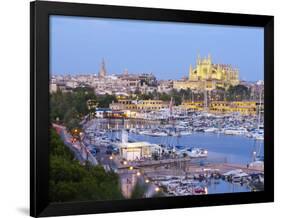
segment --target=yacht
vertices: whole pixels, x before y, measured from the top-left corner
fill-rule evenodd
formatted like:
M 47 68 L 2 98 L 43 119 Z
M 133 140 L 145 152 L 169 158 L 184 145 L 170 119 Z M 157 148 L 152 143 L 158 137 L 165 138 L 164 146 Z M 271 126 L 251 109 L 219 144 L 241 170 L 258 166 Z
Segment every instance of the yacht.
M 256 136 L 255 134 L 255 139 L 258 140 L 264 140 L 264 135 L 262 134 L 257 134 Z
M 218 131 L 218 129 L 213 127 L 209 128 L 208 128 L 203 131 L 207 133 L 212 133 Z
M 156 131 L 152 131 L 146 130 L 144 131 L 139 131 L 139 134 L 145 135 L 158 137 L 163 136 L 167 136 L 168 134 L 164 132 Z
M 264 140 L 264 130 L 263 129 L 259 129 L 257 130 L 253 133 L 253 137 L 257 140 Z
M 181 131 L 180 134 L 182 136 L 187 135 L 191 135 L 192 134 L 191 131 Z
M 224 134 L 229 135 L 245 135 L 247 132 L 248 131 L 244 128 L 229 128 L 224 130 Z
M 249 176 L 247 173 L 243 172 L 235 174 L 232 176 L 232 182 L 237 183 L 243 182 L 243 180 L 247 179 Z
M 194 158 L 203 157 L 207 157 L 208 155 L 208 151 L 206 149 L 200 148 L 189 148 L 185 150 L 187 151 L 186 152 L 189 157 Z

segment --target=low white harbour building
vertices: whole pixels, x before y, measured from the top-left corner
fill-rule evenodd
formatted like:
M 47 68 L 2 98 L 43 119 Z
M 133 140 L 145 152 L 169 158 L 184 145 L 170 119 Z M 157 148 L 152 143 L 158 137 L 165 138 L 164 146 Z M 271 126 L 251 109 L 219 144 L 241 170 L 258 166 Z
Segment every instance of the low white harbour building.
M 161 155 L 162 153 L 163 148 L 156 144 L 152 144 L 147 142 L 123 142 L 118 144 L 119 149 L 121 157 L 129 161 L 140 160 L 143 158 L 151 158 L 153 154 Z

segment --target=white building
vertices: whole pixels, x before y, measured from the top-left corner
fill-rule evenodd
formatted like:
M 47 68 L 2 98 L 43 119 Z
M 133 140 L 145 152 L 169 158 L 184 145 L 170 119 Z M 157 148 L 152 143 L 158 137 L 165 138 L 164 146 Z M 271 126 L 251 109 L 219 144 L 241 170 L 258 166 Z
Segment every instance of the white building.
M 52 93 L 57 92 L 58 88 L 56 83 L 51 83 L 50 86 L 50 93 Z
M 107 115 L 108 114 L 112 112 L 112 110 L 108 108 L 96 108 L 95 116 L 98 118 L 105 118 Z
M 77 88 L 78 86 L 78 82 L 73 80 L 68 80 L 70 81 L 66 81 L 65 85 L 68 87 L 73 88 Z
M 129 161 L 139 160 L 143 158 L 151 158 L 153 154 L 156 154 L 161 155 L 163 148 L 156 144 L 151 144 L 147 142 L 122 142 L 124 143 L 119 143 L 118 145 L 121 157 Z
M 157 87 L 157 91 L 161 93 L 169 93 L 173 88 L 173 81 L 171 80 L 163 80 L 159 81 L 159 83 Z

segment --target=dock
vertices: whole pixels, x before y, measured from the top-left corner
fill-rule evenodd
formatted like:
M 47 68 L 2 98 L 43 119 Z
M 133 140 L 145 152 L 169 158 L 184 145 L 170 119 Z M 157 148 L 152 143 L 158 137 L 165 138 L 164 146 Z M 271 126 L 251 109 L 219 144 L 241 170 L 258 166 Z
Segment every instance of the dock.
M 248 174 L 259 173 L 263 173 L 265 169 L 254 167 L 256 168 L 249 167 L 245 164 L 221 163 L 209 163 L 202 165 L 198 162 L 191 162 L 190 158 L 186 157 L 186 158 L 173 159 L 155 160 L 149 160 L 140 162 L 136 162 L 129 164 L 125 166 L 125 165 L 118 164 L 117 170 L 121 173 L 128 171 L 128 166 L 133 166 L 134 168 L 149 174 L 167 175 L 171 175 L 186 174 L 186 173 L 193 174 L 205 172 L 213 172 L 215 171 L 221 174 L 228 172 L 228 171 L 240 169 L 244 172 Z
M 131 166 L 138 168 L 156 167 L 158 167 L 167 165 L 171 165 L 179 163 L 183 163 L 190 162 L 191 159 L 188 157 L 184 157 L 186 158 L 173 158 L 158 160 L 149 160 L 134 162 L 132 162 Z M 120 165 L 119 164 L 118 169 L 123 169 L 128 167 L 129 166 Z

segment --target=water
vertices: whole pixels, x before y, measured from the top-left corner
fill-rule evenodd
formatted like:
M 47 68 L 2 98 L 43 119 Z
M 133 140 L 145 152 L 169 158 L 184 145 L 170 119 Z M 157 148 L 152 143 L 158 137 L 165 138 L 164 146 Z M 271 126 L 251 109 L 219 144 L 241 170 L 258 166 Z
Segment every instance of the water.
M 252 154 L 254 150 L 258 151 L 260 148 L 260 155 L 263 155 L 264 145 L 263 141 L 256 141 L 250 138 L 243 136 L 234 136 L 219 134 L 221 135 L 209 133 L 193 133 L 192 135 L 177 137 L 170 136 L 162 137 L 155 137 L 139 135 L 130 133 L 129 137 L 135 139 L 139 141 L 148 141 L 152 143 L 160 143 L 164 144 L 175 143 L 175 145 L 182 145 L 190 147 L 199 147 L 204 148 L 208 150 L 208 156 L 207 160 L 223 160 L 229 163 L 246 164 L 254 160 Z M 208 194 L 231 193 L 238 192 L 247 192 L 251 191 L 250 187 L 244 184 L 244 185 L 232 183 L 219 179 L 221 180 L 211 180 L 207 182 L 200 183 L 206 188 L 207 186 Z
M 129 133 L 129 137 L 137 140 L 138 141 L 147 141 L 153 143 L 164 144 L 169 145 L 177 145 L 189 147 L 198 147 L 203 148 L 208 150 L 208 159 L 212 160 L 215 159 L 221 160 L 224 159 L 229 163 L 233 163 L 246 164 L 253 161 L 253 151 L 258 152 L 263 157 L 264 147 L 263 141 L 256 141 L 250 138 L 243 136 L 233 136 L 220 134 L 204 133 L 194 133 L 190 135 L 178 137 L 173 136 L 157 137 L 147 136 Z
M 221 180 L 211 180 L 206 184 L 205 184 L 207 188 L 208 194 L 214 194 L 227 193 L 244 192 L 248 192 L 252 190 L 246 185 L 242 185 L 239 183 L 233 183 L 227 182 L 223 180 L 219 179 Z
M 212 161 L 221 160 L 229 162 L 227 163 L 247 164 L 253 161 L 253 152 L 256 151 L 257 155 L 264 156 L 264 141 L 255 141 L 254 139 L 243 136 L 226 135 L 222 134 L 206 133 L 201 133 L 195 132 L 190 135 L 182 136 L 178 137 L 174 136 L 168 136 L 156 137 L 131 133 L 128 134 L 129 138 L 138 141 L 146 141 L 152 143 L 178 146 L 195 147 L 203 148 L 208 150 L 208 156 L 207 161 Z M 221 179 L 217 180 L 212 179 L 210 180 L 201 182 L 201 186 L 207 187 L 208 194 L 231 193 L 236 192 L 248 192 L 252 190 L 246 185 L 237 184 L 228 182 Z M 116 128 L 120 130 L 124 128 L 128 129 L 135 128 L 151 128 L 158 127 L 159 123 L 155 122 L 139 121 L 133 121 L 127 120 L 123 121 L 119 120 L 109 121 L 105 120 L 99 123 L 100 127 L 107 129 Z M 120 137 L 120 132 L 111 133 Z
M 208 133 L 199 133 L 195 132 L 190 135 L 180 136 L 181 137 L 172 136 L 168 136 L 156 137 L 131 133 L 129 133 L 129 138 L 138 141 L 146 141 L 152 143 L 178 146 L 194 147 L 198 147 L 203 148 L 208 150 L 208 160 L 221 160 L 226 161 L 229 163 L 246 164 L 253 161 L 253 151 L 257 152 L 257 155 L 264 156 L 264 141 L 255 141 L 254 139 L 243 136 L 226 135 L 222 134 Z M 150 128 L 159 127 L 160 123 L 156 121 L 130 120 L 100 120 L 99 123 L 100 127 L 106 129 L 117 128 L 121 130 L 123 128 L 129 129 L 134 128 Z

